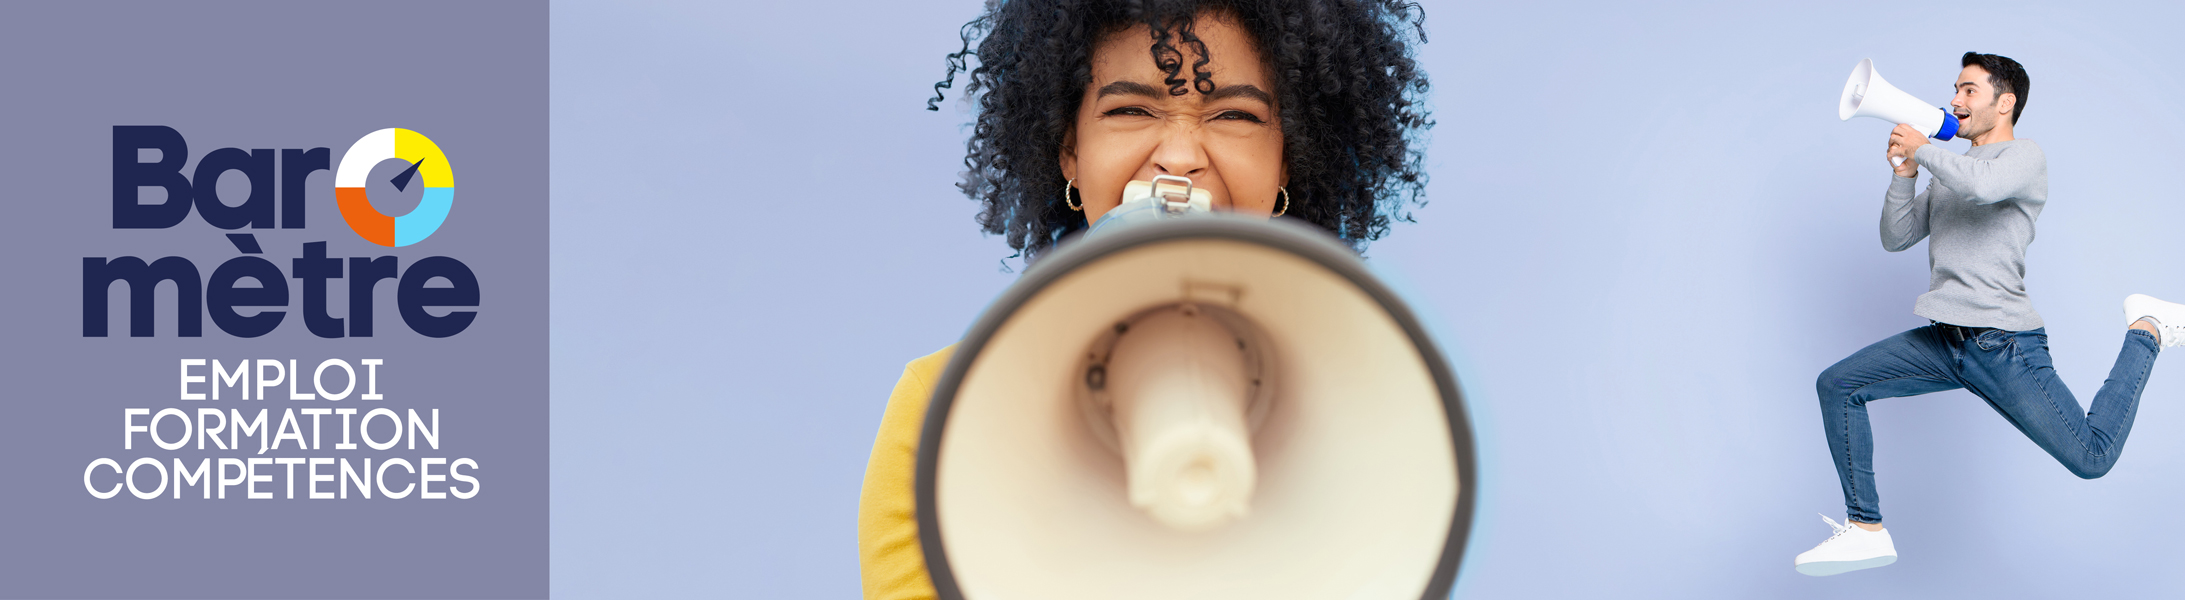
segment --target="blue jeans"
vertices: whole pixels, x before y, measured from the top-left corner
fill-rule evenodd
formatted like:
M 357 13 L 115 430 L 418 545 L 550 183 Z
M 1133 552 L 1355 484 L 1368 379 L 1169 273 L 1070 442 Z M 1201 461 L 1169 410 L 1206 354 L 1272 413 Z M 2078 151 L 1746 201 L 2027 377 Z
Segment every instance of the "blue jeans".
M 2156 338 L 2144 331 L 2130 329 L 2109 377 L 2094 398 L 2091 411 L 2086 413 L 2054 372 L 2044 329 L 2025 331 L 1989 330 L 1960 342 L 1951 338 L 1940 325 L 1909 330 L 1864 348 L 1823 371 L 1816 384 L 1828 443 L 1843 488 L 1849 519 L 1869 523 L 1881 523 L 1872 467 L 1872 439 L 1866 403 L 1876 399 L 1910 396 L 1961 388 L 1971 391 L 2075 475 L 2089 479 L 2103 476 L 2115 464 L 2132 425 L 2142 388 L 2159 349 Z

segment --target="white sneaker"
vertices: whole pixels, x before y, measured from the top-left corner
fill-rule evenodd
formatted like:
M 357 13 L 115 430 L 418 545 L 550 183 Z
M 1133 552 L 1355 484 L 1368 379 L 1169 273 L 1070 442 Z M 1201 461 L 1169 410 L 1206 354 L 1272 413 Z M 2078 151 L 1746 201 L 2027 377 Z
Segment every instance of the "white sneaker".
M 2128 328 L 2131 324 L 2144 318 L 2154 323 L 2158 329 L 2161 345 L 2166 347 L 2185 345 L 2185 305 L 2163 301 L 2143 294 L 2132 294 L 2125 299 L 2124 310 Z
M 1795 567 L 1798 572 L 1811 576 L 1827 576 L 1851 571 L 1884 566 L 1894 563 L 1897 558 L 1890 535 L 1887 531 L 1868 531 L 1849 522 L 1839 524 L 1823 514 L 1822 518 L 1835 533 L 1816 547 L 1796 556 Z

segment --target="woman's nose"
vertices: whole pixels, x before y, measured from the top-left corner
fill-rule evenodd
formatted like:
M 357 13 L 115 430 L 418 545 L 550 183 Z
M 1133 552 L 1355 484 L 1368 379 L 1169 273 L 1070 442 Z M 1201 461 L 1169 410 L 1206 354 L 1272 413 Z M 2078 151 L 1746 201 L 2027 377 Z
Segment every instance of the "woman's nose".
M 1208 160 L 1204 147 L 1195 136 L 1187 132 L 1174 132 L 1167 136 L 1151 157 L 1155 169 L 1159 174 L 1195 177 L 1201 174 L 1208 165 Z

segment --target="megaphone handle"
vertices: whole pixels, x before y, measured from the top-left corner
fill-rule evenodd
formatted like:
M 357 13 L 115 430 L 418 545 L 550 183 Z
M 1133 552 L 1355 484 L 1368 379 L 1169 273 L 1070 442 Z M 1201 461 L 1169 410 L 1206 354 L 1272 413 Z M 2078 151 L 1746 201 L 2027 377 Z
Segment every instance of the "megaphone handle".
M 1902 164 L 1906 159 L 1903 157 L 1896 157 L 1894 156 L 1889 158 L 1893 166 L 1900 168 Z

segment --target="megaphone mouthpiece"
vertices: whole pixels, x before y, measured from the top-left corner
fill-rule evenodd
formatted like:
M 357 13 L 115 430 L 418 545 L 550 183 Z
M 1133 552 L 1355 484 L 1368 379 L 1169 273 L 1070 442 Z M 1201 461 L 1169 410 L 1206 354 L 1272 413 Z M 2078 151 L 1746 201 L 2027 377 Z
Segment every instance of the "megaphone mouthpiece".
M 1089 227 L 1089 234 L 1119 229 L 1135 223 L 1144 223 L 1171 217 L 1212 214 L 1211 192 L 1196 187 L 1190 178 L 1170 175 L 1159 175 L 1150 180 L 1135 180 L 1127 183 L 1120 203 Z
M 1246 514 L 1256 475 L 1246 416 L 1250 390 L 1245 357 L 1239 335 L 1195 306 L 1184 304 L 1146 314 L 1116 341 L 1109 370 L 1112 417 L 1124 459 L 1130 502 L 1166 526 L 1183 531 L 1207 531 Z

